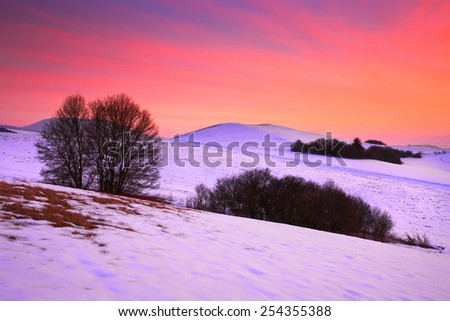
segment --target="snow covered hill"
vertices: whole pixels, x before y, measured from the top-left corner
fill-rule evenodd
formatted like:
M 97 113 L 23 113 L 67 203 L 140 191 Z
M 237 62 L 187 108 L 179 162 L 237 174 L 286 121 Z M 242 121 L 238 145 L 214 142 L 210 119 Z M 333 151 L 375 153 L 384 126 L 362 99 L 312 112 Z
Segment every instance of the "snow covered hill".
M 361 197 L 368 202 L 389 212 L 396 221 L 395 231 L 400 235 L 413 232 L 424 233 L 430 237 L 434 244 L 450 249 L 450 153 L 437 155 L 433 152 L 442 150 L 425 147 L 413 149 L 415 152 L 422 151 L 425 155 L 420 159 L 403 159 L 405 163 L 400 165 L 372 160 L 355 160 L 345 159 L 346 166 L 342 166 L 334 159 L 318 155 L 309 155 L 309 163 L 302 158 L 298 164 L 293 166 L 296 155 L 287 149 L 282 157 L 276 147 L 270 149 L 270 157 L 276 165 L 269 168 L 276 175 L 298 175 L 322 184 L 331 179 L 348 192 Z M 180 158 L 184 163 L 184 167 L 177 166 L 174 161 L 173 149 L 169 149 L 169 164 L 162 168 L 161 188 L 158 192 L 172 197 L 180 204 L 184 204 L 185 199 L 192 194 L 195 186 L 202 183 L 212 187 L 218 178 L 244 170 L 243 165 L 247 165 L 252 159 L 244 155 L 239 148 L 234 148 L 228 153 L 223 150 L 222 155 L 211 160 L 221 162 L 215 166 L 205 166 L 205 145 L 211 142 L 218 142 L 224 146 L 231 142 L 239 142 L 241 146 L 246 142 L 263 142 L 266 134 L 271 133 L 273 137 L 278 137 L 280 142 L 292 140 L 296 137 L 306 141 L 305 133 L 273 125 L 246 125 L 233 123 L 214 126 L 195 132 L 195 141 L 200 143 L 199 147 L 193 148 L 193 153 L 188 152 L 188 148 L 180 148 Z M 264 160 L 265 150 L 260 146 L 249 150 L 259 155 L 259 161 L 255 167 L 267 167 Z M 182 135 L 181 140 L 187 140 L 187 135 Z M 287 130 L 291 136 L 282 136 Z M 188 161 L 197 161 L 197 166 Z M 320 166 L 313 165 L 316 162 L 321 162 Z
M 289 174 L 296 175 L 321 183 L 331 179 L 347 192 L 360 196 L 369 203 L 391 213 L 396 224 L 394 232 L 401 236 L 407 232 L 425 233 L 434 245 L 446 247 L 442 252 L 381 243 L 290 226 L 189 210 L 155 203 L 151 204 L 90 192 L 39 184 L 41 164 L 37 160 L 34 144 L 39 134 L 19 130 L 18 134 L 0 133 L 0 180 L 17 185 L 44 187 L 65 193 L 69 204 L 78 214 L 87 215 L 97 224 L 96 229 L 87 231 L 79 227 L 53 227 L 51 222 L 34 220 L 0 209 L 0 240 L 1 252 L 0 299 L 225 299 L 293 299 L 418 299 L 449 300 L 450 262 L 450 154 L 435 154 L 432 148 L 420 148 L 425 154 L 423 159 L 405 159 L 405 164 L 397 165 L 371 160 L 345 160 L 347 166 L 340 166 L 335 160 L 316 155 L 293 166 L 296 155 L 286 149 L 281 156 L 276 146 L 270 149 L 271 171 L 278 176 Z M 205 163 L 205 149 L 211 141 L 225 146 L 231 143 L 262 142 L 268 132 L 277 144 L 298 139 L 313 140 L 320 136 L 274 125 L 221 124 L 195 132 L 195 140 L 200 143 L 191 153 L 186 147 L 180 148 L 177 163 L 171 139 L 166 141 L 168 162 L 161 169 L 161 189 L 148 192 L 172 197 L 177 205 L 182 205 L 200 182 L 212 187 L 218 178 L 245 170 L 251 159 L 238 148 L 224 149 L 221 155 L 210 160 L 220 162 L 217 166 Z M 12 197 L 0 194 L 0 207 L 15 201 L 36 208 L 46 208 L 44 195 L 27 201 L 20 195 Z M 266 167 L 263 147 L 248 149 L 260 157 L 255 167 Z M 321 166 L 310 166 L 314 161 L 322 161 Z M 180 136 L 181 141 L 187 141 L 188 134 Z
M 300 139 L 305 142 L 309 142 L 323 137 L 324 135 L 313 133 L 300 131 L 286 127 L 277 125 L 267 124 L 252 125 L 237 123 L 223 123 L 204 128 L 199 130 L 184 134 L 179 136 L 180 141 L 187 141 L 189 136 L 193 134 L 195 138 L 195 141 L 203 143 L 212 142 L 217 142 L 226 145 L 232 142 L 243 142 L 243 141 L 260 143 L 264 141 L 264 137 L 266 134 L 270 134 L 273 141 L 280 142 L 287 141 L 292 142 L 298 139 Z
M 26 131 L 35 132 L 42 132 L 42 131 L 47 123 L 48 123 L 53 119 L 51 118 L 47 118 L 49 119 L 44 119 L 35 123 L 21 127 L 6 125 L 0 125 L 0 127 L 11 128 L 9 129 Z
M 281 126 L 268 124 L 256 125 L 250 125 L 235 123 L 227 123 L 211 126 L 203 129 L 179 136 L 178 140 L 182 142 L 194 141 L 203 145 L 214 143 L 219 144 L 225 149 L 233 143 L 237 143 L 241 146 L 245 143 L 257 143 L 259 147 L 252 147 L 247 149 L 260 154 L 263 158 L 265 151 L 262 144 L 265 140 L 265 135 L 270 134 L 270 139 L 275 145 L 270 148 L 270 155 L 278 164 L 285 164 L 295 159 L 295 154 L 290 151 L 289 144 L 298 139 L 308 142 L 325 137 L 325 134 L 318 134 L 300 131 Z M 401 166 L 394 164 L 373 160 L 362 160 L 344 159 L 345 166 L 341 166 L 335 159 L 319 155 L 309 155 L 306 162 L 303 155 L 297 153 L 302 159 L 302 163 L 309 163 L 316 167 L 315 163 L 321 162 L 321 169 L 325 167 L 334 171 L 343 171 L 378 177 L 392 177 L 438 184 L 450 185 L 450 153 L 437 155 L 433 152 L 443 150 L 426 147 L 414 147 L 394 146 L 397 148 L 424 153 L 423 159 L 403 159 L 405 164 Z M 243 159 L 241 151 L 237 147 L 232 147 L 238 158 Z M 197 147 L 196 152 L 201 153 L 201 149 Z M 279 153 L 280 145 L 284 151 Z M 363 144 L 367 147 L 371 144 Z M 328 159 L 330 165 L 326 164 Z

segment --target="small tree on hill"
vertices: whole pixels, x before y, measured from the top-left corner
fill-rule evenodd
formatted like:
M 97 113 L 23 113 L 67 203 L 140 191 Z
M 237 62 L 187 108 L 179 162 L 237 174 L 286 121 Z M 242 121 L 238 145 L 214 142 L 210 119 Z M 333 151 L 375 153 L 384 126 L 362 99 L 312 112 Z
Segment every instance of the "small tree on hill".
M 352 145 L 351 145 L 354 158 L 361 159 L 363 159 L 365 156 L 365 149 L 362 145 L 362 142 L 360 138 L 357 137 L 353 139 L 353 141 Z
M 79 188 L 87 188 L 92 181 L 92 177 L 89 173 L 90 158 L 89 151 L 89 146 L 86 128 L 89 116 L 85 98 L 78 94 L 67 96 L 57 111 L 54 119 L 45 126 L 40 139 L 36 144 L 38 152 L 38 159 L 44 163 L 44 168 L 41 172 L 45 182 L 61 185 Z
M 159 171 L 157 166 L 160 155 L 160 150 L 158 134 L 158 129 L 153 119 L 148 111 L 144 110 L 131 98 L 124 94 L 118 94 L 94 101 L 89 105 L 92 116 L 91 129 L 89 130 L 92 151 L 95 157 L 93 158 L 95 175 L 97 179 L 98 189 L 101 191 L 116 194 L 131 194 L 140 193 L 143 188 L 156 188 L 159 177 Z

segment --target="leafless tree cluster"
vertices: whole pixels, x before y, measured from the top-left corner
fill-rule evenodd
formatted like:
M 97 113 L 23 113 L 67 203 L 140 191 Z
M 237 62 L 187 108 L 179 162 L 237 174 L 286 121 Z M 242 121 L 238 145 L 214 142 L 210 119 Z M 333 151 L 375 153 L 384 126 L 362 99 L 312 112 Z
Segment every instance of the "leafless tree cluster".
M 133 194 L 140 193 L 143 189 L 156 187 L 159 178 L 158 161 L 160 154 L 160 149 L 157 126 L 148 111 L 144 110 L 131 98 L 124 94 L 119 94 L 97 99 L 89 103 L 79 94 L 68 96 L 57 111 L 54 119 L 44 128 L 41 138 L 36 145 L 38 149 L 38 159 L 45 164 L 42 174 L 45 182 L 79 188 L 92 189 L 115 194 Z
M 351 144 L 335 139 L 329 139 L 321 138 L 308 143 L 304 143 L 300 140 L 295 141 L 291 146 L 291 150 L 294 152 L 308 153 L 342 158 L 357 159 L 372 159 L 397 164 L 403 164 L 402 158 L 422 158 L 422 152 L 413 153 L 412 151 L 407 151 L 396 149 L 386 146 L 371 146 L 366 150 L 362 145 L 360 138 L 355 138 Z M 369 140 L 368 143 L 379 145 L 385 145 L 383 142 L 374 140 Z
M 389 214 L 365 202 L 360 198 L 346 193 L 334 183 L 330 181 L 322 185 L 294 176 L 274 177 L 268 169 L 253 169 L 231 176 L 218 179 L 214 187 L 209 188 L 202 184 L 196 187 L 196 195 L 187 200 L 187 207 L 262 220 L 277 222 L 366 238 L 371 238 L 382 241 L 387 239 L 394 224 Z

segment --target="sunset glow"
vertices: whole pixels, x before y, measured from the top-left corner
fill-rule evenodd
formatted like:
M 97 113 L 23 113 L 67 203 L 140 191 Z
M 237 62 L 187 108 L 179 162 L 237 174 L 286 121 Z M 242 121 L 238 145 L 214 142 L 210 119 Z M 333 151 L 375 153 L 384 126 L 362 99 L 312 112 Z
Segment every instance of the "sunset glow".
M 0 123 L 21 126 L 51 117 L 66 95 L 77 92 L 90 99 L 124 91 L 153 114 L 163 136 L 168 136 L 223 122 L 272 123 L 312 132 L 333 131 L 336 136 L 382 139 L 392 143 L 413 143 L 416 139 L 450 134 L 450 1 L 314 1 L 222 1 L 149 1 L 145 2 L 117 1 L 44 1 L 3 1 L 0 15 Z

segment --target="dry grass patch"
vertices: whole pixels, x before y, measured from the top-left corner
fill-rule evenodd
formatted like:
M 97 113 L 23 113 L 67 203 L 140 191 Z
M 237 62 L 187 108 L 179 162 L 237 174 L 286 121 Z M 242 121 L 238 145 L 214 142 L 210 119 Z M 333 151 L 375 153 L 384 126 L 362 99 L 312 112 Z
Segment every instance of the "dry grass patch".
M 90 217 L 78 213 L 70 212 L 72 208 L 59 205 L 50 204 L 40 209 L 26 207 L 22 204 L 18 202 L 15 202 L 3 205 L 3 211 L 9 212 L 27 217 L 36 220 L 43 220 L 51 222 L 54 227 L 74 227 L 72 226 L 82 227 L 89 230 L 96 228 L 96 224 L 89 221 Z
M 116 198 L 110 197 L 102 197 L 92 196 L 92 201 L 104 205 L 109 205 L 113 204 L 118 205 L 127 205 L 130 203 Z
M 434 248 L 431 244 L 428 238 L 425 234 L 421 235 L 418 233 L 406 233 L 405 237 L 403 240 L 405 244 L 414 246 L 418 246 L 424 248 Z
M 20 193 L 18 188 L 16 188 L 12 185 L 2 181 L 0 181 L 0 195 L 3 197 L 12 197 L 17 196 L 18 193 Z
M 95 233 L 90 232 L 84 233 L 80 231 L 76 230 L 75 230 L 70 233 L 73 235 L 78 235 L 84 238 L 92 240 L 93 239 L 97 236 Z
M 43 204 L 44 206 L 40 208 L 31 207 L 26 205 L 24 201 L 13 201 L 3 204 L 1 210 L 35 220 L 43 220 L 51 222 L 54 227 L 82 227 L 89 230 L 96 228 L 96 224 L 90 221 L 90 217 L 74 212 L 73 208 L 66 200 L 70 198 L 70 194 L 58 192 L 52 190 L 36 186 L 14 185 L 4 182 L 0 182 L 0 195 L 5 199 L 11 199 L 23 197 L 25 200 L 38 202 Z M 46 199 L 44 202 L 42 198 Z
M 127 197 L 142 200 L 146 201 L 150 201 L 153 203 L 159 203 L 168 205 L 171 204 L 171 200 L 170 199 L 159 196 L 151 195 L 142 195 L 134 194 L 130 194 L 128 195 L 124 195 Z
M 415 246 L 427 249 L 439 250 L 440 251 L 445 249 L 444 247 L 437 245 L 433 245 L 430 240 L 426 234 L 420 234 L 416 232 L 412 232 L 414 233 L 406 233 L 404 237 L 399 237 L 395 235 L 392 236 L 391 241 L 391 242 L 395 243 L 406 244 L 406 245 Z
M 0 182 L 0 195 L 5 198 L 22 197 L 28 201 L 33 201 L 42 202 L 42 198 L 45 198 L 49 204 L 55 205 L 59 205 L 65 207 L 70 207 L 66 199 L 70 199 L 69 194 L 61 192 L 57 192 L 53 190 L 35 186 L 18 185 L 14 185 L 4 182 Z
M 37 221 L 44 220 L 50 222 L 55 227 L 80 227 L 86 230 L 92 230 L 99 226 L 111 227 L 134 232 L 131 227 L 121 226 L 106 222 L 104 218 L 94 218 L 88 215 L 79 213 L 76 209 L 80 206 L 86 205 L 89 206 L 90 201 L 104 206 L 108 210 L 117 212 L 123 215 L 141 215 L 138 208 L 134 208 L 133 203 L 160 209 L 167 209 L 171 208 L 168 200 L 157 196 L 138 196 L 134 195 L 120 196 L 105 194 L 84 196 L 80 198 L 75 194 L 53 190 L 38 186 L 31 186 L 20 183 L 15 185 L 0 181 L 0 199 L 4 204 L 0 205 L 0 210 L 4 210 L 0 215 L 0 220 L 13 220 L 18 223 L 27 221 L 22 220 L 29 218 Z
M 119 207 L 119 209 L 121 212 L 133 215 L 140 215 L 140 214 L 136 209 L 129 207 L 131 206 L 125 207 L 126 206 L 123 206 Z
M 128 195 L 124 196 L 100 197 L 93 196 L 92 199 L 95 202 L 104 205 L 122 205 L 117 209 L 125 213 L 135 215 L 141 215 L 138 211 L 130 207 L 133 201 L 136 203 L 146 206 L 161 209 L 169 209 L 168 205 L 171 204 L 169 200 L 158 196 L 140 195 Z M 115 209 L 114 207 L 110 209 Z

